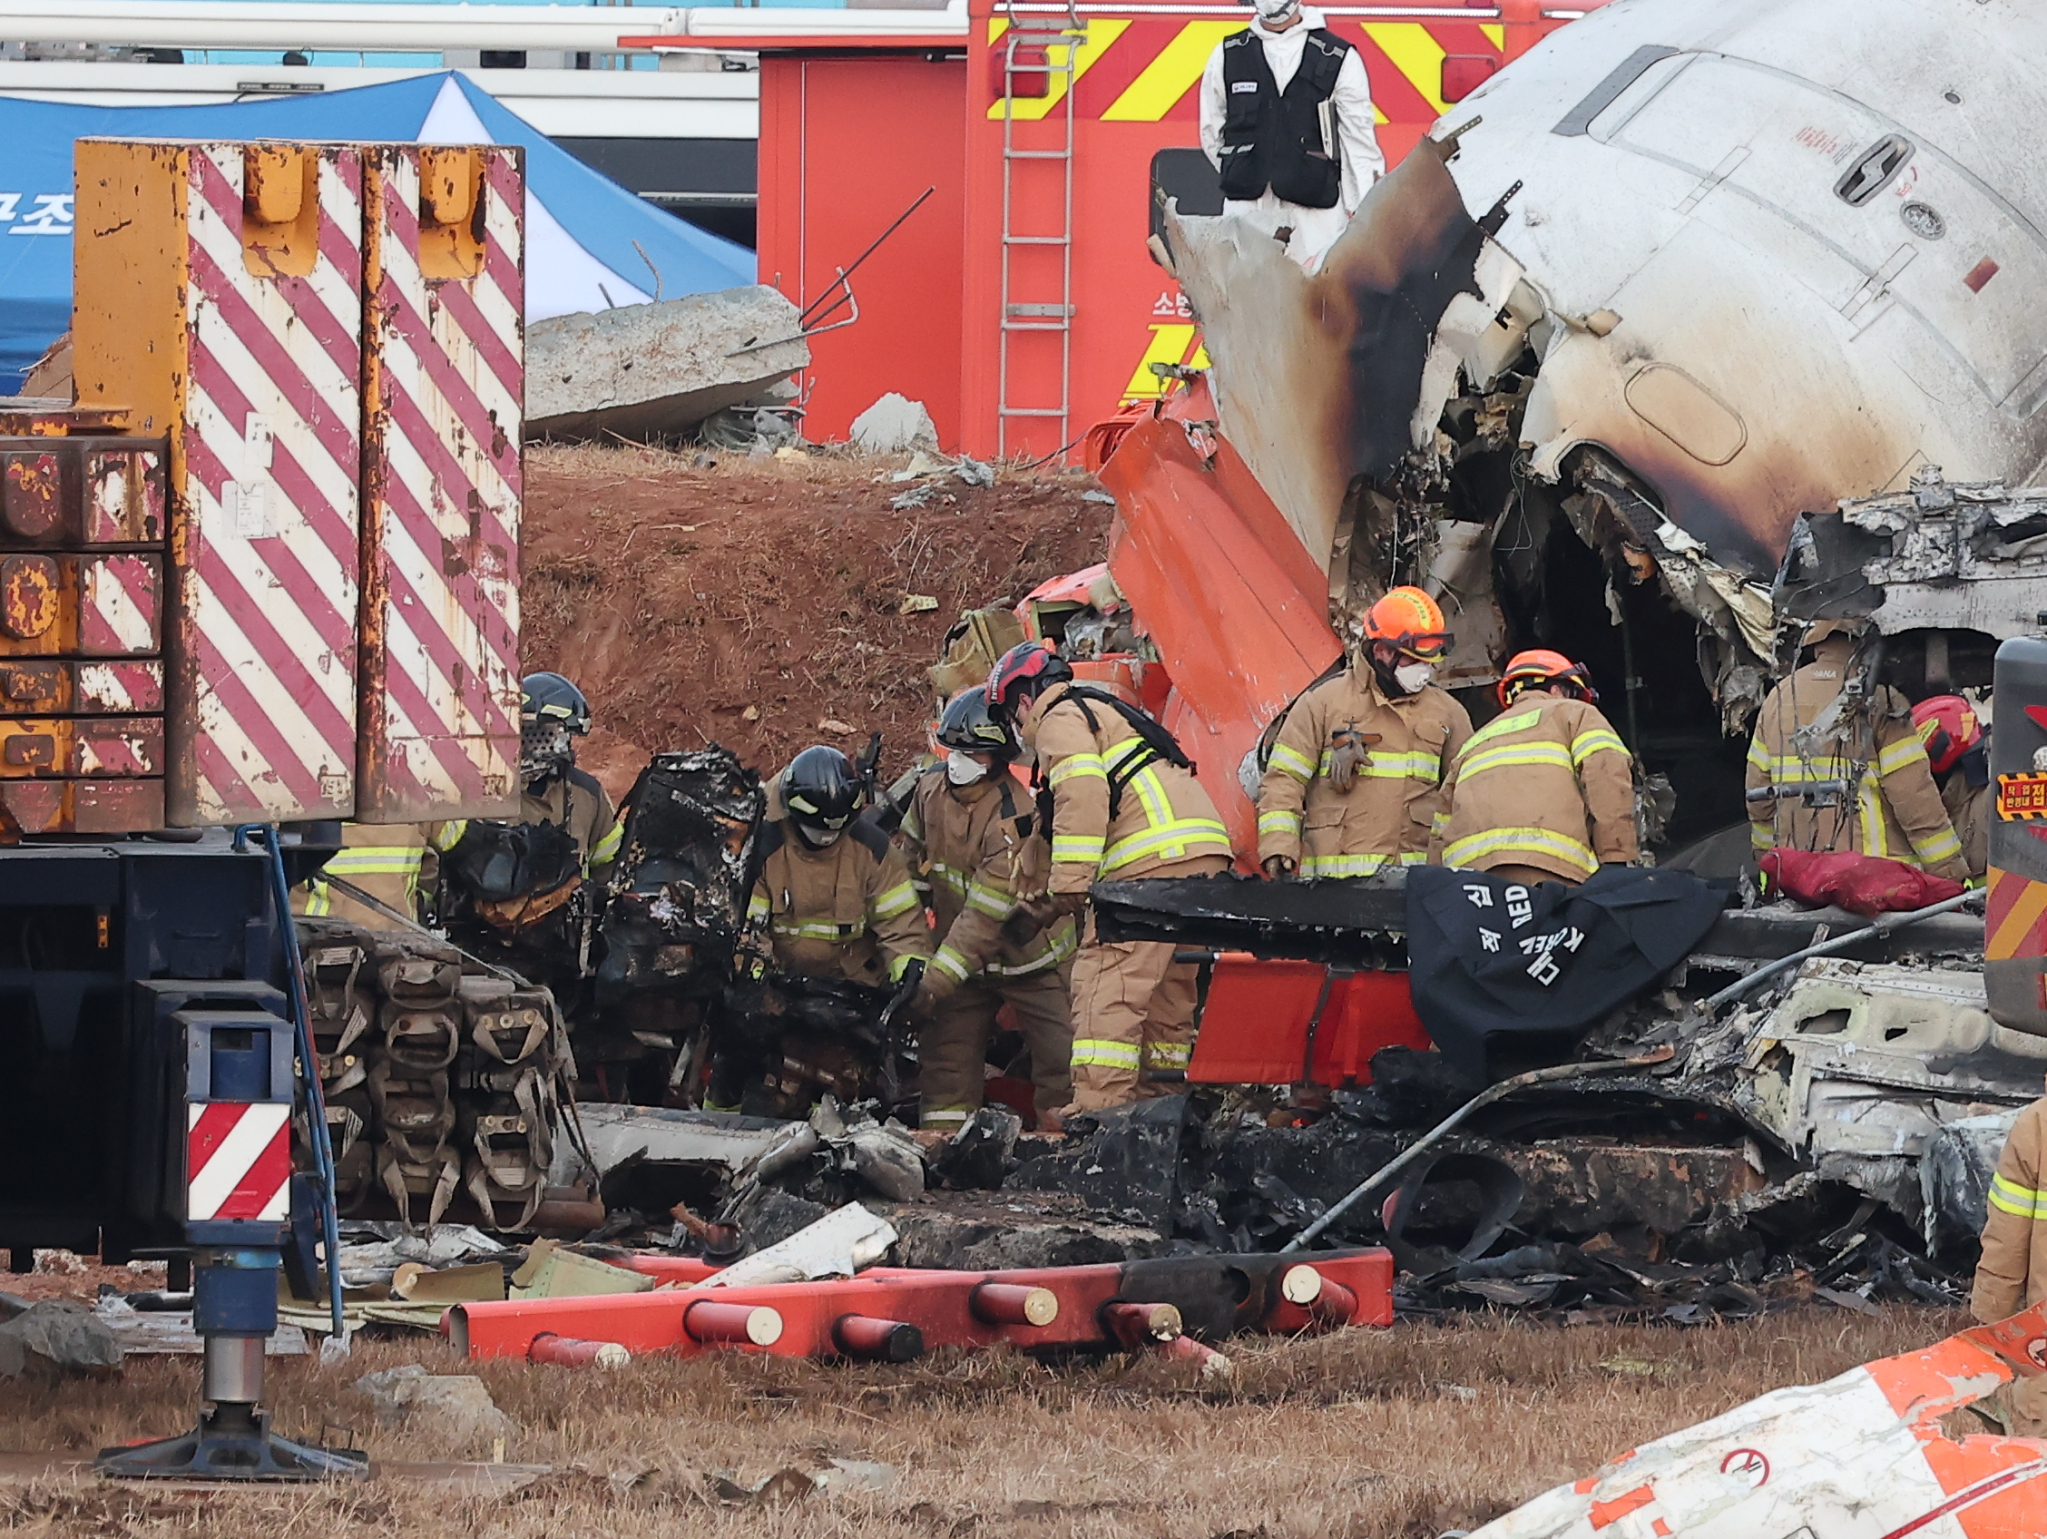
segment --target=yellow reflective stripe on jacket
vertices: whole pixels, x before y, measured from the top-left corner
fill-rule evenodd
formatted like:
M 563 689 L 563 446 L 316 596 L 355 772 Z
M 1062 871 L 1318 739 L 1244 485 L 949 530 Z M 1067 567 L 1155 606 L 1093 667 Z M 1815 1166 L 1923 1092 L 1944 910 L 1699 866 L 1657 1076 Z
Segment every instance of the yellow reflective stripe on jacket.
M 1774 823 L 1766 823 L 1751 821 L 1751 845 L 1757 852 L 1765 852 L 1776 846 Z
M 1961 841 L 1952 828 L 1948 827 L 1941 830 L 1923 842 L 1913 839 L 1913 851 L 1919 863 L 1930 866 L 1957 858 L 1962 854 Z
M 1539 719 L 1541 712 L 1539 706 L 1520 711 L 1504 714 L 1487 723 L 1472 734 L 1460 750 L 1458 760 L 1460 764 L 1466 755 L 1491 740 L 1533 726 Z
M 793 939 L 814 940 L 836 943 L 849 940 L 862 933 L 860 927 L 828 921 L 808 921 L 777 918 L 772 927 L 775 934 Z
M 1570 751 L 1563 744 L 1550 741 L 1531 741 L 1487 748 L 1475 754 L 1468 753 L 1460 755 L 1457 768 L 1460 783 L 1469 781 L 1477 776 L 1497 769 L 1537 765 L 1561 768 L 1567 771 L 1575 770 Z
M 966 959 L 947 943 L 940 946 L 932 958 L 931 967 L 962 984 L 970 977 Z
M 920 901 L 913 885 L 906 880 L 870 899 L 868 906 L 870 916 L 875 920 L 885 920 L 908 913 L 920 906 Z
M 969 886 L 964 898 L 965 906 L 997 921 L 1007 919 L 1016 909 L 1017 905 L 1014 897 L 978 883 Z
M 891 961 L 888 972 L 888 976 L 891 982 L 900 982 L 907 971 L 909 964 L 913 959 L 908 953 L 897 956 Z
M 1102 860 L 1106 842 L 1102 836 L 1061 834 L 1055 832 L 1052 842 L 1052 860 L 1058 864 L 1080 864 L 1098 866 Z
M 945 1127 L 957 1127 L 965 1123 L 972 1111 L 965 1107 L 935 1107 L 919 1109 L 919 1125 L 924 1128 Z
M 1257 828 L 1261 836 L 1271 834 L 1286 836 L 1298 836 L 1301 826 L 1301 814 L 1297 811 L 1275 809 L 1259 813 Z
M 929 869 L 929 875 L 934 881 L 943 883 L 949 891 L 963 898 L 967 890 L 969 881 L 968 874 L 955 869 L 941 862 L 933 862 Z
M 1916 735 L 1904 737 L 1880 750 L 1873 764 L 1879 777 L 1887 777 L 1917 762 L 1928 762 L 1923 745 Z
M 1574 767 L 1581 767 L 1594 755 L 1600 752 L 1609 751 L 1627 755 L 1628 750 L 1618 735 L 1609 729 L 1594 728 L 1573 737 L 1570 750 Z
M 1443 853 L 1444 864 L 1453 867 L 1468 866 L 1481 857 L 1500 854 L 1540 853 L 1564 860 L 1589 874 L 1598 871 L 1598 861 L 1590 847 L 1566 835 L 1538 827 L 1505 827 L 1486 830 L 1459 840 L 1447 847 Z
M 1766 773 L 1773 773 L 1774 759 L 1761 736 L 1752 736 L 1747 755 L 1747 763 Z
M 1765 754 L 1759 759 L 1752 754 L 1751 761 L 1768 774 L 1774 784 L 1807 784 L 1850 779 L 1854 767 L 1852 761 L 1835 755 L 1804 758 L 1793 755 L 1776 756 Z
M 302 914 L 308 917 L 326 917 L 332 914 L 332 891 L 328 884 L 316 876 L 307 883 L 307 894 Z
M 1073 1043 L 1071 1066 L 1077 1068 L 1093 1066 L 1137 1070 L 1140 1062 L 1140 1050 L 1138 1044 L 1102 1039 L 1076 1038 Z
M 1070 779 L 1084 777 L 1107 778 L 1107 770 L 1100 755 L 1089 753 L 1068 755 L 1049 771 L 1047 783 L 1054 788 Z
M 416 875 L 423 861 L 424 849 L 413 846 L 356 846 L 341 850 L 327 862 L 323 870 L 327 874 L 343 877 L 358 875 Z
M 611 830 L 596 842 L 585 865 L 586 871 L 615 860 L 622 844 L 622 825 L 615 823 Z
M 985 975 L 1001 978 L 1018 978 L 1030 976 L 1058 966 L 1078 949 L 1077 932 L 1073 926 L 1065 926 L 1055 932 L 1045 953 L 1029 961 L 1011 965 L 992 960 L 982 968 Z
M 1308 877 L 1356 878 L 1374 875 L 1386 864 L 1389 857 L 1383 854 L 1308 855 L 1301 861 L 1301 875 Z
M 1856 785 L 1857 815 L 1860 828 L 1860 853 L 1883 858 L 1890 857 L 1881 792 L 1874 775 L 1865 773 Z
M 1280 770 L 1298 780 L 1305 782 L 1313 777 L 1316 767 L 1306 758 L 1295 750 L 1283 744 L 1276 743 L 1269 754 L 1269 767 Z
M 1191 1060 L 1191 1045 L 1183 1043 L 1155 1042 L 1145 1043 L 1142 1053 L 1142 1064 L 1145 1069 L 1185 1070 Z
M 1414 778 L 1434 785 L 1440 778 L 1440 756 L 1419 752 L 1383 752 L 1377 749 L 1368 749 L 1366 762 L 1358 768 L 1358 775 L 1371 778 L 1403 779 Z M 1323 751 L 1317 770 L 1325 778 L 1329 778 L 1333 772 L 1334 753 L 1333 749 Z
M 770 899 L 765 895 L 757 892 L 750 899 L 747 912 L 748 923 L 756 924 L 768 918 L 771 908 Z
M 468 819 L 456 819 L 441 824 L 429 838 L 429 842 L 437 851 L 446 852 L 453 849 L 466 833 L 469 823 Z
M 1171 821 L 1119 841 L 1104 852 L 1100 869 L 1104 875 L 1145 858 L 1155 856 L 1176 859 L 1186 859 L 1208 854 L 1231 854 L 1226 828 L 1217 820 L 1198 817 Z
M 2047 1222 L 2047 1190 L 2027 1188 L 1999 1174 L 1993 1177 L 1988 1196 L 1991 1205 L 2003 1211 L 2028 1220 Z

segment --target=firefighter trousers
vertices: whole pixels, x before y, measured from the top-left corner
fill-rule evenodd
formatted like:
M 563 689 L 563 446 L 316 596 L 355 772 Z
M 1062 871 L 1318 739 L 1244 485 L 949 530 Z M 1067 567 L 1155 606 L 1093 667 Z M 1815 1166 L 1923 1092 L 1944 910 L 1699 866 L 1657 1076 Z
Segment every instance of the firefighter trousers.
M 1063 968 L 1049 967 L 1039 973 L 997 981 L 980 976 L 968 980 L 939 1003 L 919 1032 L 920 1127 L 954 1133 L 982 1103 L 987 1048 L 997 1028 L 997 1011 L 1007 1003 L 1029 1051 L 1034 1085 L 1034 1105 L 1039 1112 L 1056 1111 L 1071 1099 L 1072 1030 L 1067 979 Z
M 1090 1112 L 1152 1096 L 1180 1093 L 1181 1083 L 1154 1084 L 1140 1079 L 1140 1071 L 1185 1070 L 1191 1057 L 1199 973 L 1193 964 L 1175 964 L 1171 942 L 1100 942 L 1090 914 L 1085 940 L 1076 958 L 1072 981 L 1073 1032 L 1071 1113 Z

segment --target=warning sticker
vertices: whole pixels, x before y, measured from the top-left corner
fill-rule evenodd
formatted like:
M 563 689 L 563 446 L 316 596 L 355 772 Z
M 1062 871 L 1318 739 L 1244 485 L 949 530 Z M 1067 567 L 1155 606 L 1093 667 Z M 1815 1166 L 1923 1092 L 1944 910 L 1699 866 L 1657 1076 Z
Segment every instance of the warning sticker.
M 1997 816 L 2002 820 L 2026 820 L 2047 819 L 2047 773 L 2021 773 L 1997 775 Z

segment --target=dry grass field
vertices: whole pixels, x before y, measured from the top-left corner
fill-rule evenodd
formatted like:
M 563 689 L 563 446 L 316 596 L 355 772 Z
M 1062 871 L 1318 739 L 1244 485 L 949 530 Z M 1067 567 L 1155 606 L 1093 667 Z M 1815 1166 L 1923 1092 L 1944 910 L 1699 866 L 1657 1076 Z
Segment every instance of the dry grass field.
M 474 1365 L 514 1424 L 503 1459 L 552 1470 L 511 1493 L 391 1475 L 359 1488 L 220 1494 L 110 1488 L 65 1471 L 0 1483 L 0 1531 L 56 1535 L 376 1535 L 457 1539 L 653 1539 L 895 1539 L 995 1535 L 1061 1539 L 1423 1539 L 1478 1524 L 1636 1444 L 1726 1410 L 1775 1387 L 1827 1378 L 1863 1361 L 1932 1342 L 1964 1323 L 1944 1312 L 1899 1308 L 1871 1317 L 1817 1308 L 1710 1328 L 1542 1328 L 1499 1317 L 1303 1339 L 1235 1342 L 1236 1384 L 1226 1392 L 1202 1391 L 1185 1365 L 1116 1359 L 1046 1365 L 1018 1355 L 935 1356 L 910 1367 L 852 1367 L 764 1358 L 640 1362 L 606 1375 L 505 1362 Z M 118 1381 L 0 1388 L 0 1449 L 90 1452 L 103 1443 L 173 1432 L 188 1420 L 197 1386 L 197 1359 L 135 1358 Z M 436 1372 L 465 1372 L 432 1338 L 359 1343 L 348 1365 L 323 1371 L 312 1358 L 273 1360 L 271 1393 L 281 1431 L 348 1425 L 380 1461 L 492 1458 L 423 1422 L 381 1427 L 352 1380 L 372 1370 L 418 1361 Z M 886 1487 L 731 1501 L 716 1495 L 717 1477 L 751 1487 L 787 1467 L 815 1470 L 834 1458 L 892 1465 Z

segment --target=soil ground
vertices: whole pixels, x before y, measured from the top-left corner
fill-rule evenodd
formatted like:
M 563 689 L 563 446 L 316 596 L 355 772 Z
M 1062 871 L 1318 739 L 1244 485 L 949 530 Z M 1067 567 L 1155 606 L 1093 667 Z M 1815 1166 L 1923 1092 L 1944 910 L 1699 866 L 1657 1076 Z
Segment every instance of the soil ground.
M 896 511 L 889 504 L 912 485 L 890 479 L 907 457 L 873 458 L 830 452 L 788 459 L 580 446 L 529 450 L 522 556 L 523 666 L 561 670 L 585 689 L 599 727 L 578 756 L 618 796 L 652 752 L 720 742 L 765 774 L 814 741 L 859 751 L 873 729 L 885 733 L 884 771 L 898 773 L 922 747 L 932 699 L 925 669 L 938 660 L 942 637 L 963 609 L 1014 603 L 1040 582 L 1101 561 L 1112 508 L 1084 497 L 1095 482 L 1077 470 L 1000 468 L 994 486 L 978 489 L 947 475 L 924 506 Z M 935 609 L 902 613 L 912 595 L 937 601 Z
M 1185 1365 L 1117 1358 L 1046 1365 L 1016 1354 L 936 1355 L 915 1365 L 852 1367 L 762 1357 L 640 1361 L 608 1374 L 502 1362 L 459 1365 L 432 1336 L 358 1343 L 348 1364 L 323 1370 L 315 1358 L 271 1359 L 270 1391 L 280 1431 L 353 1428 L 378 1460 L 490 1459 L 492 1450 L 455 1441 L 428 1422 L 379 1426 L 354 1379 L 404 1362 L 479 1375 L 514 1424 L 503 1458 L 553 1470 L 513 1495 L 461 1494 L 391 1477 L 354 1492 L 294 1491 L 199 1496 L 105 1487 L 71 1474 L 0 1483 L 0 1530 L 30 1534 L 368 1534 L 475 1539 L 643 1539 L 685 1533 L 709 1539 L 926 1539 L 973 1534 L 1076 1539 L 1423 1539 L 1477 1525 L 1635 1445 L 1727 1410 L 1775 1387 L 1823 1380 L 1862 1362 L 1931 1343 L 1966 1323 L 1952 1312 L 1892 1307 L 1873 1317 L 1814 1307 L 1737 1324 L 1706 1327 L 1541 1327 L 1498 1316 L 1291 1340 L 1244 1338 L 1230 1345 L 1238 1376 L 1229 1392 L 1202 1391 Z M 196 1408 L 196 1358 L 133 1358 L 119 1380 L 8 1386 L 0 1396 L 0 1449 L 90 1453 L 102 1445 L 180 1431 Z M 728 1505 L 706 1492 L 719 1474 L 750 1487 L 784 1468 L 817 1469 L 832 1457 L 891 1465 L 886 1488 Z

